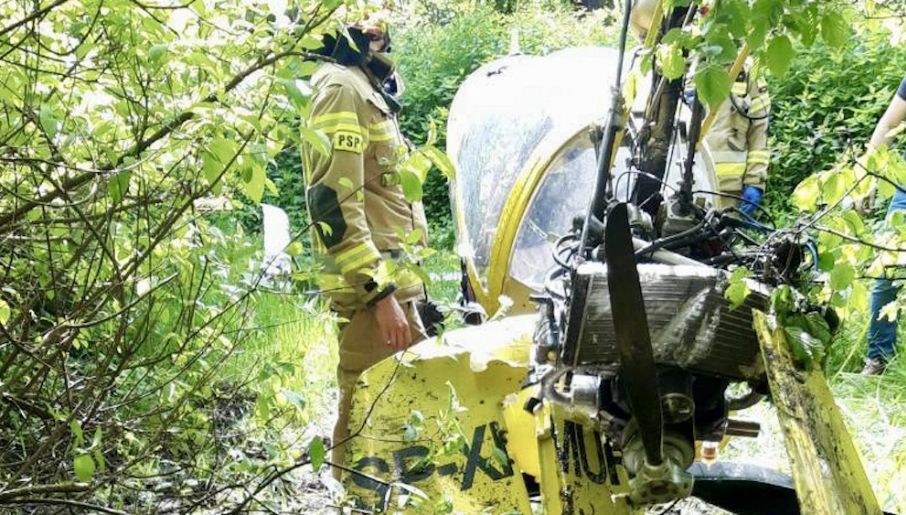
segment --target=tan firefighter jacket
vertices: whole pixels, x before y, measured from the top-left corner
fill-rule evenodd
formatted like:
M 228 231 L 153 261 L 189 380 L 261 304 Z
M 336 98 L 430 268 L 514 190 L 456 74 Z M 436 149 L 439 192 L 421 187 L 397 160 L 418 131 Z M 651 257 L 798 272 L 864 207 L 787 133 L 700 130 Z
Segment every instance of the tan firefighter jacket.
M 405 199 L 397 173 L 409 150 L 401 134 L 395 115 L 362 69 L 326 63 L 313 74 L 312 83 L 316 90 L 307 126 L 322 131 L 330 140 L 332 151 L 328 157 L 304 143 L 302 151 L 306 182 L 307 208 L 315 227 L 314 246 L 323 263 L 319 287 L 332 298 L 335 310 L 353 310 L 368 306 L 392 292 L 402 302 L 421 296 L 425 290 L 417 275 L 393 265 L 402 248 L 401 239 L 417 230 L 422 244 L 426 243 L 427 227 L 421 203 L 411 204 Z
M 770 108 L 771 104 L 766 84 L 763 79 L 750 79 L 747 72 L 742 72 L 732 87 L 731 96 L 719 106 L 713 123 L 704 140 L 710 153 L 714 166 L 718 189 L 722 192 L 738 195 L 746 185 L 755 186 L 764 190 L 770 158 L 767 136 Z

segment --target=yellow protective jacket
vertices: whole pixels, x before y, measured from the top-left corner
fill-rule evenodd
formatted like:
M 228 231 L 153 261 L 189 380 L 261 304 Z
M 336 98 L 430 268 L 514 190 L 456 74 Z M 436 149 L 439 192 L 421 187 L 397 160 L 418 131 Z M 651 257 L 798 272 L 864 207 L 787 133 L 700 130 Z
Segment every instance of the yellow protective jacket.
M 739 195 L 745 185 L 756 186 L 764 190 L 767 177 L 770 154 L 767 138 L 771 103 L 766 84 L 763 79 L 750 79 L 748 72 L 742 72 L 732 87 L 731 96 L 719 106 L 712 126 L 706 135 L 705 140 L 713 162 L 718 187 L 721 192 Z
M 307 208 L 315 227 L 314 248 L 324 264 L 318 285 L 331 297 L 335 309 L 350 310 L 363 308 L 392 293 L 402 302 L 423 296 L 424 288 L 417 275 L 390 265 L 402 250 L 401 239 L 417 231 L 421 245 L 426 243 L 427 228 L 422 203 L 408 203 L 400 185 L 398 171 L 409 150 L 401 134 L 396 117 L 362 68 L 323 63 L 313 75 L 312 84 L 316 89 L 307 127 L 325 132 L 333 149 L 327 157 L 306 144 L 302 147 L 303 167 L 305 172 Z

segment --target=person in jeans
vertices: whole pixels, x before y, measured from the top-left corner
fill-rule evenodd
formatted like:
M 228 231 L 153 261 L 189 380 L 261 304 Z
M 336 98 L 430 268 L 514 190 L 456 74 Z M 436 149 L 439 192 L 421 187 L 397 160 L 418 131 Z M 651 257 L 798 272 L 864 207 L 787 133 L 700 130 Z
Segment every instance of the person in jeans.
M 870 309 L 871 318 L 867 337 L 868 343 L 868 353 L 862 373 L 868 375 L 875 375 L 883 373 L 896 351 L 898 314 L 893 321 L 881 315 L 882 308 L 897 299 L 901 285 L 889 278 L 877 279 L 872 293 Z M 874 130 L 868 146 L 870 153 L 872 149 L 890 142 L 890 132 L 906 120 L 906 78 L 905 76 L 894 97 Z M 887 224 L 894 212 L 900 210 L 906 211 L 906 185 L 899 185 L 887 210 Z

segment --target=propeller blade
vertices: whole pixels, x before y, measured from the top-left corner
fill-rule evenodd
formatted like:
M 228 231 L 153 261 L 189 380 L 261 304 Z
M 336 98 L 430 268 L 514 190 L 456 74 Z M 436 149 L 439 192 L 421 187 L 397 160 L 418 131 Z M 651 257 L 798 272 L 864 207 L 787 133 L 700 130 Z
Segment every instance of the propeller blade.
M 663 461 L 663 426 L 661 404 L 657 381 L 657 374 L 646 314 L 630 230 L 627 204 L 619 203 L 611 210 L 606 219 L 604 249 L 608 274 L 608 283 L 615 334 L 615 340 L 618 348 L 621 368 L 621 376 L 626 388 L 632 413 L 638 425 L 639 432 L 649 466 L 660 466 Z

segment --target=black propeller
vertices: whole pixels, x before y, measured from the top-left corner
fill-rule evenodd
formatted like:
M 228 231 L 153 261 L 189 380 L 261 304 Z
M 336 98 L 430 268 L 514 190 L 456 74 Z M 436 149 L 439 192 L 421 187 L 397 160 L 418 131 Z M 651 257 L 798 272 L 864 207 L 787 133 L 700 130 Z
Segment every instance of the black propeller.
M 615 335 L 623 378 L 627 392 L 632 413 L 637 422 L 648 465 L 657 467 L 663 463 L 663 419 L 655 363 L 629 223 L 627 204 L 619 203 L 612 208 L 606 218 L 604 250 L 608 272 L 608 284 Z

